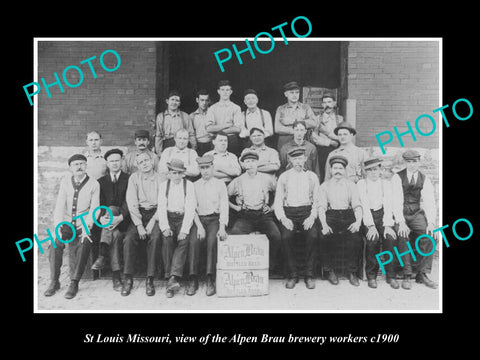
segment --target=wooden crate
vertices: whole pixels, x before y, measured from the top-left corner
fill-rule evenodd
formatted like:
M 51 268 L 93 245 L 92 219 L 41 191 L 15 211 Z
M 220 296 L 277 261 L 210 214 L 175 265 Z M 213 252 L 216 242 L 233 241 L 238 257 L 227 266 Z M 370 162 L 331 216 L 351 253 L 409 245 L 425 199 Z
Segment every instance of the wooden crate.
M 268 269 L 259 270 L 255 269 L 245 270 L 227 270 L 217 269 L 216 285 L 217 297 L 231 297 L 254 296 L 268 295 L 269 291 L 269 284 Z
M 248 269 L 252 270 L 257 269 L 269 269 L 269 241 L 265 234 L 249 234 L 247 235 L 229 235 L 225 241 L 218 241 L 217 254 L 217 269 L 228 270 L 237 270 Z

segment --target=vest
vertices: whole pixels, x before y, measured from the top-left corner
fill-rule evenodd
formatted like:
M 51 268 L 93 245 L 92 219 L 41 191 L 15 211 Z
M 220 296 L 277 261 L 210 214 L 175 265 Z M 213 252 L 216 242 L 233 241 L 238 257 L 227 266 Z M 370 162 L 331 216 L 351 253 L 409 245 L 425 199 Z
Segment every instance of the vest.
M 407 170 L 405 169 L 397 173 L 401 179 L 404 196 L 404 211 L 403 209 L 405 215 L 412 215 L 420 210 L 420 206 L 421 192 L 422 191 L 425 179 L 425 176 L 422 172 L 418 171 L 417 179 L 415 184 L 411 186 L 407 174 Z

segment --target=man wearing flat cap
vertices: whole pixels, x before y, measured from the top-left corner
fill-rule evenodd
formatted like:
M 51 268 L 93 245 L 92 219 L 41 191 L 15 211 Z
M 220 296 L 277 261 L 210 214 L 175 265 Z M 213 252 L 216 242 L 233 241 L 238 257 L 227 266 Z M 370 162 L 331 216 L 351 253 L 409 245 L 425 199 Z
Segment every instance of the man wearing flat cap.
M 312 289 L 315 287 L 314 276 L 318 235 L 317 228 L 317 222 L 319 190 L 319 183 L 318 176 L 311 171 L 305 170 L 304 165 L 306 160 L 305 149 L 301 147 L 291 149 L 287 154 L 293 167 L 280 175 L 276 189 L 274 204 L 275 215 L 280 222 L 279 227 L 281 234 L 281 240 L 283 252 L 286 262 L 287 277 L 286 288 L 292 289 L 298 281 L 299 274 L 297 268 L 296 259 L 294 248 L 298 246 L 298 242 L 294 240 L 298 233 L 305 238 L 306 252 L 305 277 L 305 281 L 307 288 Z
M 154 161 L 154 171 L 157 171 L 159 159 L 148 147 L 150 143 L 150 133 L 146 130 L 137 130 L 134 134 L 135 149 L 128 152 L 124 157 L 122 167 L 122 171 L 128 174 L 132 174 L 138 170 L 137 161 L 137 155 L 141 153 L 147 152 Z
M 365 256 L 366 263 L 365 270 L 369 288 L 377 288 L 376 278 L 378 273 L 379 265 L 375 255 L 383 251 L 389 251 L 393 254 L 393 246 L 396 245 L 396 234 L 393 228 L 394 224 L 393 215 L 393 199 L 390 187 L 387 180 L 380 178 L 382 160 L 375 158 L 370 158 L 365 161 L 364 168 L 366 175 L 366 179 L 361 179 L 357 182 L 357 186 L 363 211 L 363 224 L 361 231 L 366 239 Z M 399 285 L 395 278 L 395 272 L 394 263 L 392 260 L 386 267 L 386 280 L 392 288 L 398 289 Z
M 400 214 L 396 221 L 399 222 L 397 231 L 398 237 L 398 247 L 400 254 L 409 251 L 407 243 L 408 241 L 415 254 L 416 260 L 414 264 L 410 252 L 401 257 L 404 264 L 403 270 L 404 278 L 402 282 L 402 288 L 407 289 L 411 288 L 410 279 L 413 273 L 413 267 L 416 263 L 416 282 L 425 284 L 427 287 L 435 289 L 438 285 L 428 278 L 426 273 L 430 271 L 432 262 L 432 255 L 427 256 L 423 256 L 417 252 L 415 244 L 416 239 L 423 234 L 436 235 L 432 233 L 435 228 L 434 224 L 436 220 L 436 211 L 433 185 L 430 180 L 423 172 L 419 171 L 420 161 L 420 154 L 415 150 L 408 149 L 404 152 L 402 156 L 406 164 L 406 168 L 396 173 L 392 178 L 392 183 L 400 183 L 402 188 L 403 198 L 396 197 L 394 201 L 403 209 L 403 219 Z M 422 237 L 418 242 L 418 246 L 422 254 L 426 254 L 431 252 L 433 246 L 431 242 L 428 238 Z
M 337 126 L 334 131 L 334 134 L 338 136 L 338 140 L 340 143 L 339 147 L 328 154 L 327 160 L 325 166 L 325 180 L 331 179 L 332 175 L 330 160 L 331 157 L 337 155 L 341 155 L 348 159 L 348 163 L 346 170 L 346 176 L 355 183 L 363 177 L 363 162 L 366 160 L 367 156 L 366 152 L 362 149 L 354 145 L 352 137 L 356 135 L 356 131 L 350 123 L 344 121 Z
M 300 86 L 295 82 L 290 82 L 285 84 L 283 88 L 285 97 L 287 98 L 287 102 L 277 108 L 275 116 L 275 132 L 278 136 L 277 149 L 280 151 L 284 144 L 292 140 L 294 132 L 293 128 L 294 121 L 301 120 L 305 122 L 307 129 L 313 129 L 318 125 L 312 109 L 309 104 L 304 104 L 299 101 L 300 93 Z
M 254 151 L 258 154 L 259 158 L 257 166 L 257 171 L 268 175 L 272 180 L 276 181 L 276 174 L 280 167 L 280 160 L 278 151 L 275 149 L 266 145 L 265 142 L 265 135 L 263 130 L 259 128 L 251 128 L 250 131 L 250 141 L 252 145 L 244 150 L 250 150 Z
M 108 206 L 112 211 L 113 219 L 109 219 L 109 214 L 103 209 L 99 216 L 101 225 L 110 223 L 109 227 L 101 229 L 99 256 L 92 266 L 92 270 L 100 270 L 105 267 L 107 257 L 110 257 L 110 265 L 112 272 L 113 287 L 115 291 L 120 291 L 122 286 L 120 271 L 120 257 L 123 237 L 130 221 L 130 216 L 126 200 L 126 194 L 129 175 L 121 170 L 123 152 L 119 149 L 111 149 L 105 153 L 105 159 L 107 163 L 108 173 L 104 176 L 98 179 L 100 186 L 100 205 Z
M 189 245 L 189 260 L 190 278 L 186 293 L 191 296 L 195 294 L 198 289 L 198 280 L 200 261 L 202 249 L 206 247 L 206 295 L 211 296 L 216 293 L 215 282 L 215 276 L 217 257 L 217 236 L 221 240 L 225 240 L 227 236 L 226 229 L 229 219 L 228 199 L 227 188 L 224 182 L 218 179 L 213 176 L 213 163 L 214 159 L 212 155 L 205 155 L 196 159 L 200 169 L 201 174 L 201 178 L 194 183 L 194 187 L 196 196 L 196 210 L 194 218 L 194 223 Z
M 322 232 L 321 252 L 323 261 L 323 267 L 328 273 L 328 279 L 331 284 L 338 285 L 338 279 L 333 266 L 333 259 L 339 255 L 341 244 L 345 245 L 345 259 L 349 281 L 354 286 L 360 286 L 357 274 L 359 269 L 358 265 L 360 254 L 362 250 L 362 240 L 359 232 L 362 220 L 362 207 L 357 188 L 354 182 L 344 176 L 348 163 L 348 159 L 341 155 L 332 155 L 329 160 L 332 176 L 330 179 L 326 180 L 320 185 L 318 215 L 322 227 L 321 234 Z
M 166 296 L 171 298 L 180 287 L 179 281 L 183 274 L 184 267 L 186 260 L 189 243 L 196 206 L 196 199 L 193 183 L 184 178 L 186 169 L 182 160 L 177 159 L 173 159 L 167 163 L 169 171 L 168 179 L 160 184 L 158 192 L 158 219 L 163 238 L 162 253 L 165 275 L 168 280 L 166 292 Z
M 241 130 L 239 135 L 241 139 L 244 139 L 244 142 L 247 143 L 249 138 L 251 128 L 258 128 L 263 130 L 266 139 L 273 135 L 273 127 L 272 118 L 269 112 L 258 107 L 258 103 L 259 99 L 256 91 L 252 89 L 247 89 L 244 93 L 244 103 L 248 108 L 242 112 L 242 125 Z
M 74 154 L 68 160 L 71 176 L 65 176 L 61 181 L 53 216 L 54 225 L 63 222 L 70 222 L 73 227 L 63 224 L 60 229 L 61 240 L 55 239 L 55 247 L 50 243 L 49 251 L 50 277 L 51 281 L 44 295 L 53 296 L 60 287 L 59 277 L 63 261 L 63 254 L 65 246 L 68 242 L 69 252 L 70 284 L 64 297 L 70 299 L 76 296 L 79 282 L 83 274 L 90 252 L 92 240 L 89 236 L 93 223 L 91 212 L 99 206 L 99 195 L 100 191 L 98 181 L 90 177 L 86 173 L 87 158 L 81 154 Z M 79 219 L 79 215 L 88 213 L 88 215 Z

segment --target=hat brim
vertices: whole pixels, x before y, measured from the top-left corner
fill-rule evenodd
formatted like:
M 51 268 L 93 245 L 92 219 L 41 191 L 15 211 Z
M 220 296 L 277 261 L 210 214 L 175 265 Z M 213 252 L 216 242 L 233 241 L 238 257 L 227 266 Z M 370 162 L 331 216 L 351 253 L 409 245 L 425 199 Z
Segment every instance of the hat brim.
M 337 135 L 338 135 L 338 131 L 342 129 L 346 129 L 350 131 L 353 135 L 356 135 L 356 130 L 354 128 L 344 127 L 338 127 L 334 129 L 334 134 Z
M 185 172 L 186 170 L 186 168 L 182 168 L 174 166 L 168 165 L 167 163 L 167 167 L 169 170 L 173 170 L 181 172 Z

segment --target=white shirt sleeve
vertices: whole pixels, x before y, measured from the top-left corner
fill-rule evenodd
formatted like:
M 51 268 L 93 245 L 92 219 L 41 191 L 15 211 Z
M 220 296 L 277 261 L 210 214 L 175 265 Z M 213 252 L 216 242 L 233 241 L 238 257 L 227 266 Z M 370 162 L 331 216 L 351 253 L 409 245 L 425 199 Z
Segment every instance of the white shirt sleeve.
M 363 212 L 363 221 L 364 225 L 368 227 L 374 225 L 374 221 L 370 210 L 369 198 L 368 197 L 366 185 L 366 180 L 362 179 L 357 182 L 357 186 L 358 192 L 360 198 L 360 202 L 362 206 Z
M 162 232 L 170 228 L 168 221 L 167 214 L 167 200 L 165 194 L 167 181 L 163 181 L 165 182 L 160 183 L 158 193 L 158 201 L 157 212 L 159 224 L 159 227 Z
M 284 197 L 285 177 L 284 173 L 282 174 L 281 174 L 277 182 L 274 201 L 274 211 L 277 218 L 279 220 L 286 217 L 283 207 Z
M 185 205 L 184 216 L 181 229 L 182 233 L 188 234 L 193 223 L 195 213 L 196 203 L 196 199 L 194 187 L 192 182 L 187 181 L 185 201 Z

